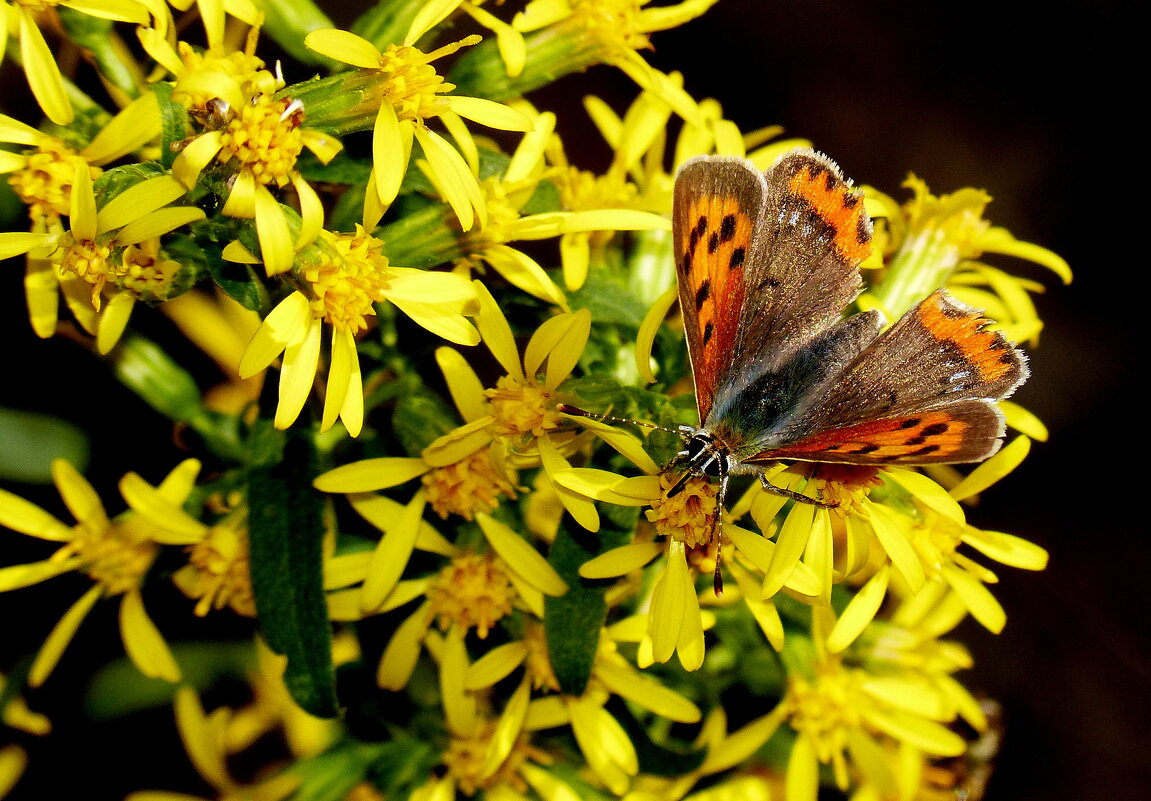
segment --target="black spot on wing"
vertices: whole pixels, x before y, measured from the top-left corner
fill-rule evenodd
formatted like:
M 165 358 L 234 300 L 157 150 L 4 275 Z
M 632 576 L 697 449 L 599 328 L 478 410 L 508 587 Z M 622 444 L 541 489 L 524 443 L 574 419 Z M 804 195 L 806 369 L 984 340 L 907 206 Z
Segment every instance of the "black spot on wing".
M 700 310 L 710 295 L 711 286 L 710 279 L 705 279 L 700 285 L 696 293 L 694 301 L 697 310 Z

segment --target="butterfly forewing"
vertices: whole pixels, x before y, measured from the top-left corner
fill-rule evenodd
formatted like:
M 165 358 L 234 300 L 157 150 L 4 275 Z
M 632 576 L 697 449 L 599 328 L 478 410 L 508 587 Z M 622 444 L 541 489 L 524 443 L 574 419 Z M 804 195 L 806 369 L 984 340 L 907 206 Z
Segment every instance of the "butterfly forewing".
M 767 184 L 763 176 L 744 160 L 707 156 L 689 161 L 680 171 L 674 188 L 673 231 L 679 295 L 701 422 L 710 412 L 719 378 L 731 373 L 744 305 L 755 302 L 747 297 L 745 276 L 765 206 Z

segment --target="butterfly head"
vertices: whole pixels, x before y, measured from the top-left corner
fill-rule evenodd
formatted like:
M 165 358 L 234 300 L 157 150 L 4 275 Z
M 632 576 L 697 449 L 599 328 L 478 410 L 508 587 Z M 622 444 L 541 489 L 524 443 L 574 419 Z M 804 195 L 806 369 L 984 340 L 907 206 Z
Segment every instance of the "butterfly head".
M 697 476 L 719 479 L 724 484 L 733 464 L 732 455 L 727 446 L 706 429 L 684 426 L 679 429 L 680 436 L 684 437 L 685 445 L 672 465 L 683 468 L 683 474 L 667 493 L 667 497 L 676 497 L 690 478 Z

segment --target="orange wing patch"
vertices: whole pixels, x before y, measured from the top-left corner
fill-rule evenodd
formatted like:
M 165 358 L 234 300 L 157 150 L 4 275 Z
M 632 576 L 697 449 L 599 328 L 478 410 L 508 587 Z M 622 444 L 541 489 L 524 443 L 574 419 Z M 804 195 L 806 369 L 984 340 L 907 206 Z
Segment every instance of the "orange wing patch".
M 713 375 L 723 362 L 736 337 L 744 293 L 742 271 L 751 247 L 752 221 L 735 196 L 707 195 L 692 200 L 685 218 L 693 224 L 685 234 L 686 241 L 680 243 L 690 303 L 694 304 L 698 338 L 701 348 L 702 364 L 693 365 L 695 372 Z M 710 408 L 712 397 L 699 397 L 701 408 Z M 685 324 L 690 324 L 691 315 L 685 313 Z
M 937 460 L 958 452 L 963 447 L 969 424 L 941 409 L 906 418 L 872 421 L 845 428 L 829 430 L 790 445 L 756 456 L 757 460 L 796 458 L 817 460 L 821 454 L 831 460 L 862 463 L 883 463 L 922 459 Z
M 984 330 L 991 321 L 975 311 L 949 300 L 937 291 L 922 302 L 918 308 L 918 318 L 923 327 L 938 341 L 951 344 L 958 350 L 964 361 L 974 369 L 981 381 L 991 382 L 1002 378 L 1017 367 L 1018 360 L 1010 344 L 997 332 Z
M 831 172 L 825 170 L 813 171 L 810 166 L 806 166 L 791 178 L 788 189 L 808 202 L 818 216 L 835 229 L 834 246 L 841 257 L 852 263 L 863 262 L 871 253 L 869 218 L 865 212 L 862 197 L 854 191 Z

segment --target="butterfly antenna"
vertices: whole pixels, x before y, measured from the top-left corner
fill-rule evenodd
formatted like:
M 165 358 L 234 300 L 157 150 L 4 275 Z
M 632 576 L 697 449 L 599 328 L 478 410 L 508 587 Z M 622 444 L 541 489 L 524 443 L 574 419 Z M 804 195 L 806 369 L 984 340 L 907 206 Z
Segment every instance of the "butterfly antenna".
M 635 425 L 682 436 L 682 432 L 652 423 L 587 411 L 565 403 L 559 403 L 556 408 L 560 413 L 577 417 L 584 417 L 609 422 Z

